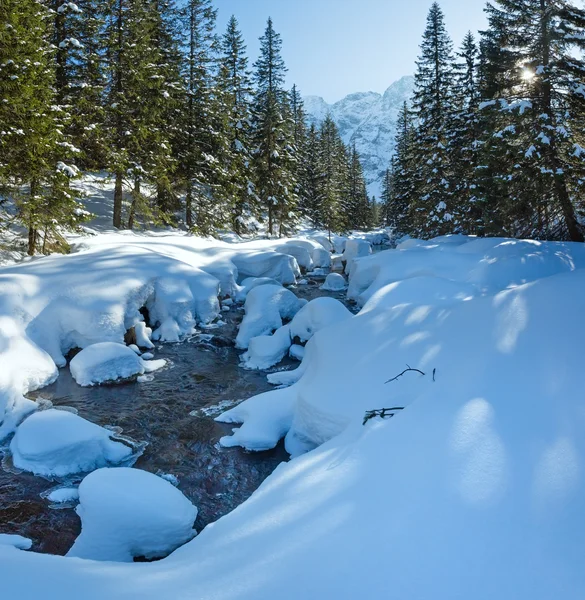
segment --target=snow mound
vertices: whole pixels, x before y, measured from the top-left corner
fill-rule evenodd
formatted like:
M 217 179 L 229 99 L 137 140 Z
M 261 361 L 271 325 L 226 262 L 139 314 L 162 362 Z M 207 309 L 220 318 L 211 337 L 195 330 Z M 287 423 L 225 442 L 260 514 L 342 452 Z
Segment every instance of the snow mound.
M 351 271 L 354 259 L 371 255 L 371 245 L 367 241 L 359 239 L 348 239 L 343 252 L 343 262 L 345 262 L 345 273 L 349 274 Z
M 283 319 L 291 320 L 307 301 L 298 298 L 291 291 L 280 286 L 270 285 L 264 285 L 253 289 L 248 293 L 245 304 L 245 315 L 236 338 L 236 348 L 246 349 L 253 337 L 269 334 L 283 326 Z
M 272 336 L 263 335 L 252 338 L 249 342 L 248 349 L 242 356 L 242 363 L 245 368 L 253 370 L 262 370 L 267 369 L 281 361 L 286 355 L 291 345 L 291 326 L 288 324 L 278 328 Z
M 320 288 L 321 290 L 326 291 L 343 291 L 346 287 L 346 283 L 345 279 L 341 274 L 337 273 L 330 273 L 327 277 L 324 283 Z
M 326 235 L 316 234 L 310 236 L 310 239 L 318 244 L 323 247 L 326 251 L 330 253 L 334 251 L 334 247 L 332 243 Z
M 331 258 L 331 253 L 326 250 L 322 248 L 315 248 L 312 253 L 312 259 L 314 267 L 317 268 L 330 269 L 332 261 Z
M 236 302 L 245 302 L 247 296 L 250 291 L 256 287 L 264 285 L 275 285 L 277 286 L 282 285 L 274 279 L 266 277 L 250 277 L 243 280 L 237 292 L 236 297 Z
M 321 297 L 308 302 L 295 316 L 290 324 L 290 335 L 292 339 L 299 338 L 300 342 L 305 342 L 312 338 L 314 334 L 324 328 L 353 316 L 351 312 L 338 300 L 327 297 Z
M 289 356 L 292 358 L 296 360 L 302 361 L 304 357 L 305 353 L 305 347 L 297 344 L 295 344 L 290 346 L 289 352 Z
M 171 483 L 162 478 L 142 470 L 127 468 L 103 468 L 95 471 L 86 477 L 79 486 L 79 504 L 76 510 L 82 521 L 82 530 L 67 556 L 106 561 L 131 562 L 134 557 L 159 558 L 167 555 L 194 537 L 195 533 L 193 527 L 197 514 L 197 508 Z
M 220 445 L 224 447 L 240 446 L 247 450 L 256 452 L 268 450 L 274 448 L 290 428 L 292 423 L 294 395 L 289 392 L 290 388 L 263 393 L 252 398 L 217 417 L 216 421 L 226 423 L 244 423 L 240 428 L 234 428 L 232 436 L 225 436 L 220 439 Z
M 300 275 L 299 265 L 294 257 L 288 254 L 284 254 L 268 250 L 234 254 L 231 260 L 237 268 L 239 275 L 244 278 L 251 277 L 266 277 L 275 279 L 280 283 L 284 285 L 289 284 L 294 284 Z
M 46 497 L 50 502 L 58 503 L 65 503 L 79 500 L 79 493 L 77 488 L 65 487 L 67 488 L 59 488 L 54 490 L 49 493 Z
M 133 456 L 133 448 L 112 439 L 112 432 L 88 421 L 68 411 L 49 409 L 32 414 L 18 427 L 10 445 L 14 467 L 42 476 L 51 477 L 61 477 L 71 474 L 90 471 L 100 467 L 117 464 L 131 460 Z
M 103 342 L 89 346 L 76 355 L 71 361 L 70 366 L 71 373 L 76 382 L 83 387 L 124 381 L 145 373 L 149 364 L 128 347 L 114 342 Z
M 301 245 L 292 241 L 281 245 L 276 246 L 275 250 L 280 253 L 287 254 L 295 258 L 301 270 L 311 270 L 313 266 L 313 262 L 311 254 L 311 251 L 302 245 Z

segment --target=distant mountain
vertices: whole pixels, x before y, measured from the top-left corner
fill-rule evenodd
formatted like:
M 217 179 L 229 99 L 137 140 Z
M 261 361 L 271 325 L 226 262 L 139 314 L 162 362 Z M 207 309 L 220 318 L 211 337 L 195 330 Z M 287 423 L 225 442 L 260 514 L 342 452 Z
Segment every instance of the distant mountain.
M 339 128 L 344 143 L 351 144 L 355 141 L 357 149 L 361 156 L 370 195 L 380 196 L 382 178 L 394 152 L 396 123 L 399 112 L 405 100 L 409 100 L 413 92 L 414 80 L 413 76 L 406 76 L 391 85 L 383 95 L 374 92 L 354 93 L 331 105 L 319 96 L 308 96 L 304 98 L 305 108 L 310 123 L 320 124 L 329 112 Z

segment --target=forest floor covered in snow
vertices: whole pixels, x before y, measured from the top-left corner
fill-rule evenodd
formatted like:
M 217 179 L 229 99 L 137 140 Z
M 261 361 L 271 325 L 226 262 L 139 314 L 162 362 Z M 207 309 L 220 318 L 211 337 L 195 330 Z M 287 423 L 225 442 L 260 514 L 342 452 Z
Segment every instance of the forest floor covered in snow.
M 290 240 L 217 241 L 198 238 L 179 232 L 122 233 L 104 231 L 72 239 L 73 254 L 31 259 L 0 268 L 0 438 L 15 467 L 46 477 L 89 472 L 78 487 L 60 489 L 57 495 L 76 504 L 83 530 L 66 557 L 34 553 L 24 538 L 0 535 L 0 592 L 12 598 L 166 598 L 237 599 L 302 598 L 482 599 L 581 600 L 585 595 L 585 386 L 583 340 L 585 336 L 585 246 L 578 244 L 448 236 L 429 241 L 407 240 L 394 249 L 371 254 L 370 238 L 329 240 L 317 233 Z M 181 341 L 206 327 L 222 328 L 222 315 L 237 306 L 244 309 L 235 344 L 242 352 L 242 369 L 265 370 L 289 355 L 301 360 L 295 371 L 273 370 L 267 377 L 274 388 L 228 408 L 216 418 L 235 425 L 220 443 L 262 453 L 282 441 L 292 460 L 280 465 L 249 499 L 193 538 L 197 508 L 167 479 L 131 467 L 139 450 L 113 432 L 72 413 L 34 403 L 29 393 L 53 382 L 65 368 L 80 386 L 155 377 L 163 365 L 152 350 L 156 344 Z M 294 288 L 308 272 L 324 282 L 331 266 L 336 272 L 323 287 L 346 291 L 358 314 L 334 298 L 301 299 Z M 151 563 L 131 563 L 134 557 L 152 558 L 169 555 Z

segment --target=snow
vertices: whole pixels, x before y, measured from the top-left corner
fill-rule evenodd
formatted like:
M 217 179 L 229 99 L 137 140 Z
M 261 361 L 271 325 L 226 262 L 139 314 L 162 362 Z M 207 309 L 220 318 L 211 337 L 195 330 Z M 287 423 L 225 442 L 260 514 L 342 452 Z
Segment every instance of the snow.
M 79 486 L 79 504 L 76 510 L 82 521 L 82 530 L 67 556 L 104 561 L 131 562 L 134 557 L 159 558 L 167 555 L 194 537 L 195 533 L 193 527 L 197 514 L 197 509 L 182 493 L 167 480 L 142 470 L 127 468 L 102 468 L 86 476 Z
M 86 347 L 72 359 L 70 365 L 71 374 L 77 383 L 82 386 L 90 386 L 127 380 L 164 366 L 165 360 L 149 362 L 139 356 L 129 347 L 113 342 L 103 342 Z
M 75 501 L 79 500 L 79 492 L 77 488 L 65 487 L 67 488 L 61 488 L 54 490 L 47 495 L 47 499 L 51 502 L 58 503 L 63 503 Z
M 132 460 L 133 456 L 133 448 L 112 438 L 112 432 L 68 411 L 49 409 L 32 414 L 18 427 L 10 445 L 14 467 L 45 477 L 61 477 L 71 474 L 90 471 L 97 468 Z
M 257 277 L 250 277 L 242 281 L 241 286 L 236 295 L 236 301 L 241 302 L 245 302 L 247 295 L 250 291 L 256 287 L 263 285 L 280 285 L 280 283 L 274 279 L 265 277 L 255 278 Z
M 290 334 L 292 339 L 298 338 L 301 342 L 305 342 L 312 338 L 318 331 L 352 316 L 349 310 L 338 300 L 327 297 L 320 297 L 312 300 L 303 307 L 295 316 L 290 324 Z
M 294 359 L 301 361 L 303 360 L 305 353 L 305 347 L 297 344 L 292 344 L 289 350 L 289 356 Z
M 140 348 L 154 349 L 154 345 L 151 340 L 152 334 L 152 329 L 147 327 L 145 323 L 139 320 L 134 326 L 135 333 L 137 345 Z
M 21 551 L 0 542 L 1 590 L 11 596 L 65 600 L 139 597 L 145 600 L 176 597 L 241 599 L 354 598 L 424 599 L 581 600 L 585 595 L 585 523 L 581 511 L 585 501 L 585 429 L 583 356 L 585 268 L 585 245 L 524 240 L 440 238 L 354 259 L 347 293 L 363 307 L 359 314 L 326 326 L 311 337 L 298 370 L 270 374 L 270 383 L 290 386 L 255 396 L 224 413 L 218 420 L 242 425 L 220 443 L 260 451 L 272 448 L 283 438 L 293 460 L 280 466 L 247 501 L 165 559 L 147 564 L 106 563 L 80 557 L 130 561 L 133 556 L 165 554 L 189 538 L 182 511 L 150 492 L 150 484 L 102 480 L 98 470 L 79 487 L 84 530 L 76 545 L 80 558 L 66 558 Z M 34 341 L 51 335 L 31 337 L 29 323 L 47 307 L 45 283 L 29 270 L 35 263 L 51 265 L 52 258 L 24 263 L 16 273 L 3 270 L 0 300 L 0 365 L 12 360 L 9 374 L 0 368 L 2 406 L 17 407 L 28 388 L 56 376 L 51 353 Z M 94 332 L 92 343 L 122 339 L 97 339 L 106 331 L 125 332 L 123 316 L 144 305 L 132 295 L 105 294 L 97 283 L 82 297 L 61 286 L 54 288 L 75 307 L 92 306 L 110 325 L 105 326 L 89 307 L 75 323 L 91 323 L 78 337 Z M 246 300 L 246 316 L 256 311 L 268 334 L 296 315 L 282 316 L 281 301 L 289 290 L 270 284 L 254 288 Z M 229 265 L 232 250 L 200 250 L 203 265 L 222 275 L 221 285 L 234 290 L 240 274 Z M 60 445 L 64 436 L 50 426 L 30 434 L 28 443 L 42 448 L 54 436 Z M 390 419 L 375 418 L 362 425 L 366 410 L 404 406 Z M 34 420 L 55 411 L 42 411 L 29 416 L 19 428 L 12 445 Z M 129 290 L 141 289 L 144 272 L 132 266 L 125 276 L 138 279 Z M 127 259 L 115 248 L 110 258 L 123 269 Z M 253 252 L 265 253 L 272 241 L 262 241 Z M 60 353 L 68 346 L 57 336 Z
M 315 268 L 322 268 L 327 269 L 331 267 L 331 253 L 323 248 L 315 248 L 312 252 L 312 258 L 313 264 Z
M 354 259 L 361 257 L 367 256 L 371 254 L 371 247 L 368 241 L 358 239 L 348 239 L 343 253 L 343 262 L 345 262 L 345 274 L 350 274 Z
M 275 250 L 280 253 L 290 255 L 295 258 L 300 268 L 306 271 L 311 270 L 313 266 L 313 262 L 311 252 L 306 248 L 293 242 L 287 242 L 287 243 L 276 246 Z
M 216 421 L 226 423 L 244 423 L 240 428 L 234 428 L 232 436 L 225 436 L 220 439 L 220 445 L 224 447 L 242 446 L 245 450 L 258 452 L 273 449 L 290 429 L 292 422 L 293 397 L 288 388 L 264 393 L 254 397 L 217 417 Z
M 253 289 L 248 293 L 245 304 L 245 315 L 240 325 L 235 344 L 236 348 L 247 349 L 251 339 L 255 337 L 269 334 L 283 326 L 283 319 L 291 320 L 307 301 L 302 300 L 289 290 L 280 286 L 270 285 L 263 285 Z
M 31 540 L 20 535 L 8 534 L 4 534 L 0 533 L 0 546 L 7 546 L 15 548 L 21 550 L 29 550 L 32 546 L 32 542 Z
M 324 283 L 320 288 L 321 290 L 328 291 L 343 291 L 346 287 L 346 283 L 345 279 L 341 274 L 335 273 L 330 273 L 327 277 Z
M 287 324 L 279 328 L 271 336 L 263 335 L 252 338 L 249 343 L 247 352 L 242 355 L 242 362 L 244 367 L 248 369 L 267 369 L 281 361 L 287 353 L 291 345 L 291 325 Z

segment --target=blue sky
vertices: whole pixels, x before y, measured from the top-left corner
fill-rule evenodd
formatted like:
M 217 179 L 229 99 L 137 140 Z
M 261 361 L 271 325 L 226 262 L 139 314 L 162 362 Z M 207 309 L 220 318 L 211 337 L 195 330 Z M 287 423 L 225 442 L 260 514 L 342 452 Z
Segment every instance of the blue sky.
M 231 14 L 235 14 L 246 39 L 250 56 L 254 60 L 258 51 L 258 39 L 264 29 L 267 17 L 272 16 L 275 28 L 283 37 L 283 55 L 289 70 L 288 76 L 289 84 L 296 83 L 304 95 L 321 95 L 329 102 L 337 101 L 350 92 L 373 91 L 382 92 L 394 81 L 405 75 L 413 73 L 428 10 L 433 0 L 215 0 L 214 4 L 218 10 L 218 28 L 222 33 Z M 459 45 L 466 31 L 482 29 L 486 23 L 483 11 L 485 0 L 444 0 L 439 1 L 445 13 L 447 26 L 455 44 Z

